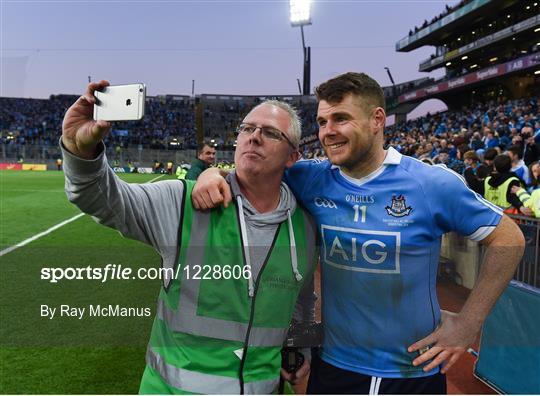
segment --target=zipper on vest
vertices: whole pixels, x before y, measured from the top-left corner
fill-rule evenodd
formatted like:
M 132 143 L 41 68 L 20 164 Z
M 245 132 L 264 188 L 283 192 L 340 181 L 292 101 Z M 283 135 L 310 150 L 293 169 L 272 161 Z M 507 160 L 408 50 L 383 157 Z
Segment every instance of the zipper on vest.
M 278 236 L 281 226 L 281 222 L 277 228 L 271 245 L 269 250 L 257 277 L 255 284 L 254 291 L 254 295 L 251 302 L 250 317 L 247 330 L 243 348 L 242 358 L 240 364 L 239 372 L 240 390 L 240 394 L 244 395 L 244 383 L 243 372 L 245 364 L 249 342 L 250 333 L 253 323 L 255 306 L 259 283 L 263 272 L 269 260 L 270 256 L 272 252 Z M 237 210 L 237 215 L 239 215 L 238 212 L 238 207 Z M 245 264 L 245 256 L 244 258 L 244 266 Z

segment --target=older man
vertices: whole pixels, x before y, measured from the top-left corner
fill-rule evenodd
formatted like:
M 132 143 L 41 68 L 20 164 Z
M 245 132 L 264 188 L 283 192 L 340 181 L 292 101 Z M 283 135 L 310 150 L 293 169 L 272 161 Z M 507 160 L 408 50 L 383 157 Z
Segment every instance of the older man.
M 111 127 L 107 121 L 92 121 L 93 92 L 108 85 L 106 81 L 89 84 L 86 92 L 68 110 L 64 118 L 61 144 L 65 159 L 66 191 L 71 202 L 103 224 L 118 230 L 126 237 L 139 240 L 154 247 L 162 257 L 164 267 L 174 269 L 179 276 L 166 279 L 159 297 L 157 311 L 147 352 L 146 365 L 140 388 L 140 393 L 272 393 L 278 383 L 281 364 L 281 349 L 299 294 L 305 291 L 305 302 L 297 312 L 297 319 L 312 319 L 311 277 L 317 254 L 315 247 L 315 228 L 307 214 L 300 208 L 288 187 L 281 182 L 285 169 L 296 161 L 300 130 L 300 121 L 295 111 L 285 103 L 274 101 L 265 102 L 253 109 L 238 128 L 238 141 L 235 157 L 237 171 L 228 177 L 235 204 L 224 210 L 218 209 L 205 213 L 194 211 L 191 204 L 192 182 L 175 180 L 139 185 L 124 183 L 107 166 L 102 140 Z

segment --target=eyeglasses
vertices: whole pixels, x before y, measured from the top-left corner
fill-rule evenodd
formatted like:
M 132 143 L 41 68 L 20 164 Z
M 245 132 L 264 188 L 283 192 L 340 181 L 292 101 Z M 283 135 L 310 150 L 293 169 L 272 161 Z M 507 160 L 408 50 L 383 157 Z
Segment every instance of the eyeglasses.
M 287 136 L 285 133 L 277 129 L 271 127 L 261 126 L 263 127 L 253 125 L 248 123 L 241 123 L 237 129 L 238 134 L 244 133 L 242 134 L 250 135 L 254 133 L 258 129 L 260 129 L 263 136 L 271 140 L 278 141 L 285 139 L 290 146 L 294 149 L 296 149 L 296 147 Z

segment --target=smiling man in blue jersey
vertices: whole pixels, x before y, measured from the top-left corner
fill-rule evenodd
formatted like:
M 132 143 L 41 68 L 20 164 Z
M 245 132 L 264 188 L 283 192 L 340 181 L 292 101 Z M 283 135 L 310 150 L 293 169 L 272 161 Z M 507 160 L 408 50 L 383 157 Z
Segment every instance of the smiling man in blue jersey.
M 460 176 L 443 166 L 430 166 L 401 154 L 392 148 L 385 150 L 383 136 L 386 119 L 383 93 L 379 85 L 366 74 L 346 73 L 321 84 L 316 90 L 319 104 L 317 117 L 320 141 L 328 157 L 327 161 L 298 161 L 286 174 L 286 181 L 298 199 L 316 219 L 321 239 L 322 314 L 324 329 L 324 341 L 319 353 L 313 356 L 308 394 L 404 394 L 446 394 L 445 373 L 475 340 L 488 313 L 512 277 L 523 251 L 524 239 L 518 227 L 496 207 L 468 188 Z M 476 283 L 460 314 L 441 313 L 436 294 L 436 279 L 441 236 L 452 230 L 489 247 Z M 223 182 L 215 171 L 208 173 L 198 191 L 194 191 L 194 204 L 202 208 L 228 200 Z

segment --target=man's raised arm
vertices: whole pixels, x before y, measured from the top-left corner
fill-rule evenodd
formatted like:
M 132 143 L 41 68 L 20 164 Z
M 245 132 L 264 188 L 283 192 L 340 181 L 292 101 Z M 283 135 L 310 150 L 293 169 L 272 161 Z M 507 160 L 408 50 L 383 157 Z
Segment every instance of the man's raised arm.
M 67 110 L 63 122 L 61 144 L 64 157 L 65 188 L 68 199 L 83 211 L 97 219 L 100 223 L 120 231 L 124 236 L 150 244 L 158 250 L 166 263 L 169 255 L 174 256 L 173 251 L 177 244 L 177 236 L 182 206 L 183 183 L 176 181 L 168 181 L 149 184 L 130 184 L 119 179 L 107 164 L 103 139 L 111 128 L 110 122 L 93 120 L 94 91 L 101 89 L 110 84 L 103 80 L 98 83 L 89 84 L 85 93 Z

